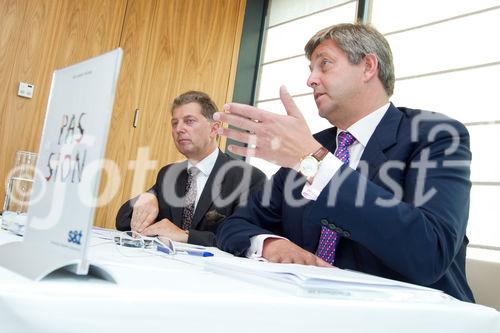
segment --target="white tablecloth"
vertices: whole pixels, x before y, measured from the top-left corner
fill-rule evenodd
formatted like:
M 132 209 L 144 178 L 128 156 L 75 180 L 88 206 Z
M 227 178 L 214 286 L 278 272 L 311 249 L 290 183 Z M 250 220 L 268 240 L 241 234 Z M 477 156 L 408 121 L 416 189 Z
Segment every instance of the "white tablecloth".
M 214 259 L 181 255 L 170 257 L 135 249 L 120 247 L 107 240 L 92 239 L 89 255 L 90 260 L 104 268 L 116 278 L 116 284 L 87 276 L 76 276 L 69 273 L 60 273 L 36 283 L 0 267 L 0 332 L 130 332 L 272 332 L 318 332 L 322 330 L 352 332 L 482 332 L 500 332 L 500 313 L 490 308 L 445 298 L 439 300 L 384 298 L 359 295 L 302 295 L 292 286 L 277 282 L 268 282 L 264 280 L 239 279 L 237 275 L 229 276 L 212 272 L 204 268 Z M 4 231 L 0 231 L 0 244 L 20 239 Z

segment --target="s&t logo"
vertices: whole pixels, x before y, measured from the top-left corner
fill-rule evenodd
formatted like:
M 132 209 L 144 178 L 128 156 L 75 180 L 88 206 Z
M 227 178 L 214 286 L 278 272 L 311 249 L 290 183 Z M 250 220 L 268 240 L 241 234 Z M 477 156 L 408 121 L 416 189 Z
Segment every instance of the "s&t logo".
M 68 234 L 68 240 L 66 240 L 70 243 L 73 243 L 79 245 L 81 244 L 81 239 L 83 234 L 81 230 L 80 231 L 76 231 L 69 231 Z

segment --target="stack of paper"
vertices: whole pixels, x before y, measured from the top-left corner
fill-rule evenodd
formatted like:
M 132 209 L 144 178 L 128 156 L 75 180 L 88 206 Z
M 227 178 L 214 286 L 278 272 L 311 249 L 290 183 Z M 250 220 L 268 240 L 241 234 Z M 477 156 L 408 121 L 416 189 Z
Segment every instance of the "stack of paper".
M 432 299 L 440 301 L 451 298 L 441 291 L 433 289 L 353 271 L 340 269 L 336 267 L 326 268 L 293 264 L 280 264 L 263 262 L 241 258 L 219 258 L 206 263 L 206 269 L 219 273 L 246 278 L 255 282 L 258 277 L 275 281 L 279 281 L 299 287 L 301 294 L 323 294 L 351 296 L 360 294 L 374 298 L 411 299 L 421 298 L 427 300 Z

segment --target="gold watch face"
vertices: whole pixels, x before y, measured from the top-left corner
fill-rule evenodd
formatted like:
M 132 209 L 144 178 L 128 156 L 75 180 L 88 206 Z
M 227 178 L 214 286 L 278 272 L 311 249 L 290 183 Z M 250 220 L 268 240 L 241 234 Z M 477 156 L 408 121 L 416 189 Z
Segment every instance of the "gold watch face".
M 299 172 L 303 174 L 306 177 L 311 177 L 315 176 L 318 170 L 318 167 L 319 163 L 315 158 L 311 156 L 306 156 L 300 163 Z

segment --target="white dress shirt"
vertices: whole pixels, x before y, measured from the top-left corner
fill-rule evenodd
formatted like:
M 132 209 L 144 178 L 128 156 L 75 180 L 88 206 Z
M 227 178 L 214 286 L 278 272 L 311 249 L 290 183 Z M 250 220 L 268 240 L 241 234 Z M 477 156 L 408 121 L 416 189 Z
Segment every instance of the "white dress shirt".
M 353 135 L 356 140 L 348 148 L 350 157 L 349 160 L 349 167 L 355 170 L 357 167 L 366 146 L 373 133 L 388 109 L 390 103 L 388 103 L 375 111 L 369 114 L 355 123 L 345 130 L 346 131 Z M 316 200 L 319 195 L 343 164 L 334 154 L 328 153 L 320 163 L 318 171 L 311 184 L 306 183 L 302 191 L 302 195 L 309 200 Z M 343 130 L 337 130 L 337 148 L 338 146 L 338 136 Z
M 188 171 L 192 166 L 195 166 L 201 171 L 197 174 L 196 179 L 197 190 L 196 194 L 195 205 L 194 204 L 195 209 L 200 198 L 209 176 L 212 171 L 218 156 L 219 150 L 217 147 L 214 151 L 195 165 L 194 165 L 189 160 L 187 166 Z
M 365 148 L 369 141 L 373 133 L 388 109 L 390 104 L 388 103 L 364 117 L 345 130 L 354 135 L 355 142 L 348 147 L 350 156 L 349 161 L 349 167 L 355 170 L 358 165 Z M 320 163 L 318 171 L 311 184 L 306 182 L 302 190 L 302 196 L 309 200 L 315 201 L 336 173 L 342 167 L 343 162 L 332 153 L 328 153 Z M 245 255 L 249 258 L 258 259 L 262 259 L 263 242 L 268 238 L 284 238 L 271 234 L 262 234 L 250 238 L 251 244 Z M 338 148 L 338 134 L 343 131 L 338 129 L 336 139 Z

